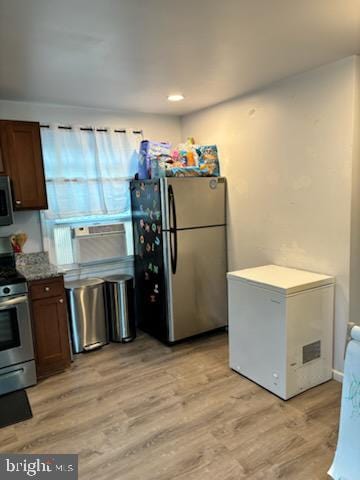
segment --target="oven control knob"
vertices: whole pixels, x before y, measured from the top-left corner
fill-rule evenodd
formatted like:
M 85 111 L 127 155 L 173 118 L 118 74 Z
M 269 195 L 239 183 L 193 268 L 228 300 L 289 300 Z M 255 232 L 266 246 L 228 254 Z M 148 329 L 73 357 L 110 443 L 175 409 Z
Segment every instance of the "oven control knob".
M 4 289 L 3 287 L 3 293 L 5 294 L 9 294 L 11 291 L 9 287 L 5 287 Z

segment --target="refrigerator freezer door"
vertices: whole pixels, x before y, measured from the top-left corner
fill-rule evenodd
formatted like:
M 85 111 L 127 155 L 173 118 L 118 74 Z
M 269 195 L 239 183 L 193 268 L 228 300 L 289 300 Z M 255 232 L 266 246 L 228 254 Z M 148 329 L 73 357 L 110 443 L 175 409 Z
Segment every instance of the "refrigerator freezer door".
M 172 273 L 171 251 L 174 247 L 173 237 L 176 232 L 163 232 L 163 238 L 164 248 L 168 327 L 168 340 L 172 342 L 221 327 L 227 325 L 226 260 L 226 232 L 224 226 L 177 231 L 177 244 L 178 248 L 176 274 Z
M 134 252 L 135 291 L 137 324 L 143 330 L 166 342 L 168 335 L 167 328 L 166 307 L 162 241 L 160 203 L 160 189 L 158 180 L 131 182 L 131 194 Z
M 168 230 L 173 226 L 169 192 L 172 191 L 175 204 L 177 225 L 177 229 L 183 229 L 216 225 L 223 225 L 226 223 L 225 214 L 225 178 L 221 177 L 170 178 L 161 179 L 161 186 L 163 229 Z

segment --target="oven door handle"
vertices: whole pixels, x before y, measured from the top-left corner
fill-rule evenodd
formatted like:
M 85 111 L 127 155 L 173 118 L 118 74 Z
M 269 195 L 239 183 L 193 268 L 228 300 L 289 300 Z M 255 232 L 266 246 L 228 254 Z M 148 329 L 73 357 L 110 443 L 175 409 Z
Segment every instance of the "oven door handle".
M 10 377 L 18 375 L 24 373 L 24 368 L 18 368 L 18 369 L 10 371 L 11 372 L 1 373 L 0 374 L 0 378 L 3 379 L 6 377 Z
M 19 304 L 27 303 L 28 301 L 28 297 L 25 295 L 21 295 L 23 296 L 19 296 L 7 299 L 8 300 L 0 300 L 0 310 L 4 310 L 9 308 L 9 307 L 18 305 Z

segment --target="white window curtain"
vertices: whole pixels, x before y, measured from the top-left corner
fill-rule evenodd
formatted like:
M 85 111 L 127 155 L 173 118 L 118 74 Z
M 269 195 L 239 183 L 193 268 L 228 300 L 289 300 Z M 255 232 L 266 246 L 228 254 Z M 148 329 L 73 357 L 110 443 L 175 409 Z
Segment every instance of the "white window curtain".
M 137 171 L 138 148 L 141 137 L 141 132 L 121 130 L 116 130 L 108 128 L 93 128 L 77 126 L 67 127 L 56 125 L 50 125 L 41 131 L 49 209 L 43 213 L 46 219 L 51 220 L 85 216 L 121 214 L 130 211 L 130 203 L 128 181 Z

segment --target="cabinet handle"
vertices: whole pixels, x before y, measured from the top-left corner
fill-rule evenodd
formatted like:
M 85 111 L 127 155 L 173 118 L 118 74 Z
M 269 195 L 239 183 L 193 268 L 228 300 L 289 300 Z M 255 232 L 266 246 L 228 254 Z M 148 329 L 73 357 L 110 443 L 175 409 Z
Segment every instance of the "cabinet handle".
M 44 288 L 45 292 L 49 292 L 50 291 L 50 287 L 47 286 Z
M 16 205 L 21 205 L 22 202 L 19 200 L 17 200 L 15 201 Z
M 64 299 L 60 298 L 59 301 L 59 303 L 62 303 L 60 304 L 64 303 Z

